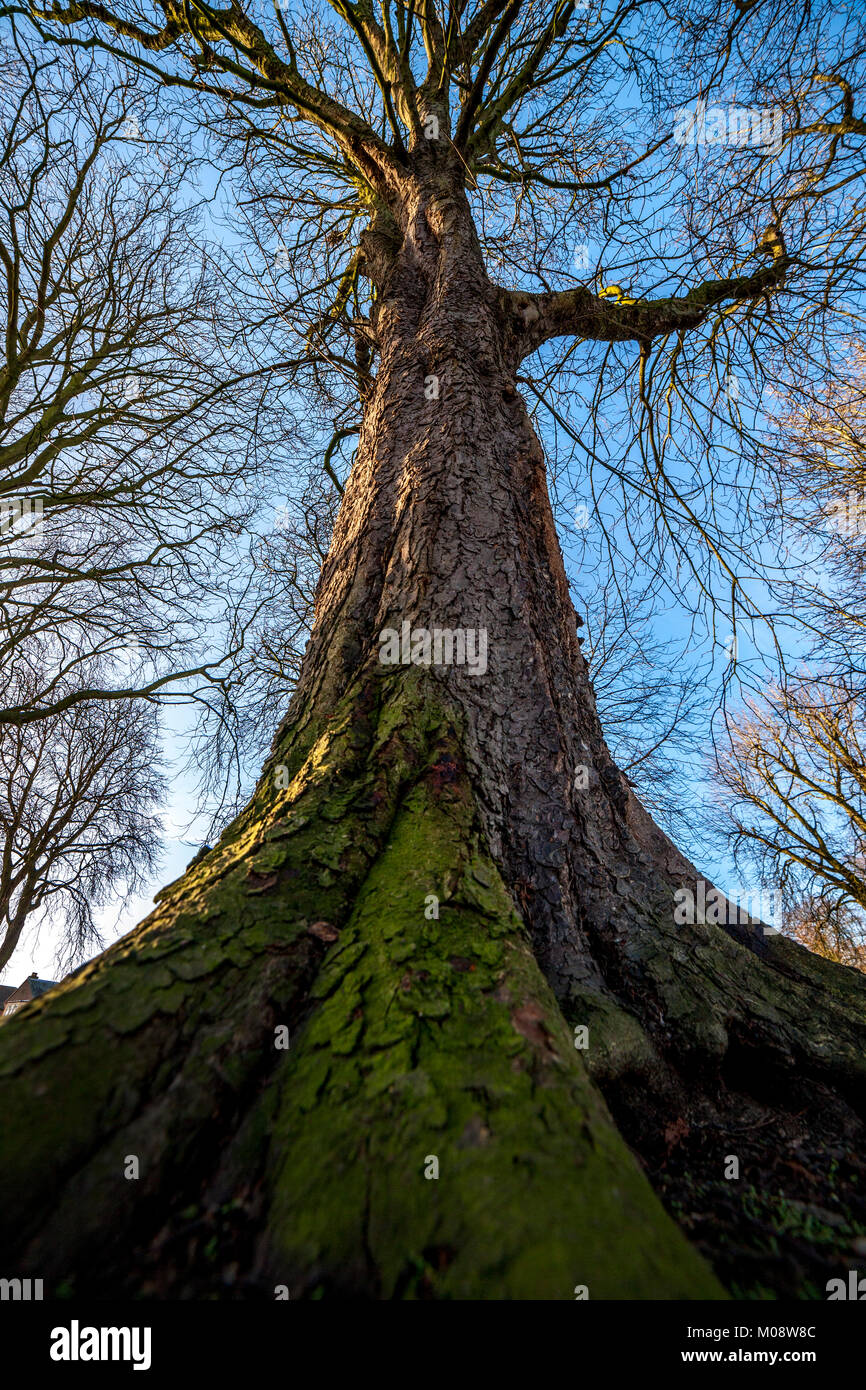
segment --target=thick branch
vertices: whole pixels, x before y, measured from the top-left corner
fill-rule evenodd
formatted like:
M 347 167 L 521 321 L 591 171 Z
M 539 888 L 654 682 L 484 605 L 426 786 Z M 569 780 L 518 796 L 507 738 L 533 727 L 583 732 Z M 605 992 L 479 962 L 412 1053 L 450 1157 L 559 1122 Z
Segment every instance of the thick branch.
M 571 290 L 541 294 L 530 294 L 504 291 L 521 360 L 553 337 L 570 336 L 604 342 L 630 341 L 648 342 L 658 337 L 699 327 L 722 303 L 740 303 L 759 298 L 781 287 L 791 261 L 777 237 L 769 246 L 773 258 L 772 263 L 748 275 L 705 281 L 684 295 L 654 300 L 630 299 L 616 286 L 610 287 L 611 293 L 596 294 L 583 285 Z

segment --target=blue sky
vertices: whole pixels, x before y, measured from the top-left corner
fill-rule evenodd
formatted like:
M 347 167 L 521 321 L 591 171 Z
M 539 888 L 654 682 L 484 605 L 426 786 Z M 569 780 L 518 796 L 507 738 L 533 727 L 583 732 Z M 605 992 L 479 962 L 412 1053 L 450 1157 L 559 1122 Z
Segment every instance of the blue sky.
M 181 709 L 169 708 L 164 713 L 165 748 L 170 790 L 164 813 L 165 847 L 162 865 L 145 894 L 122 900 L 100 914 L 99 924 L 108 943 L 130 929 L 150 910 L 153 892 L 179 875 L 202 842 L 193 821 L 197 794 L 190 775 L 182 770 L 185 760 L 182 739 L 188 718 Z M 678 645 L 683 669 L 693 668 L 697 679 L 703 679 L 711 668 L 714 682 L 719 679 L 728 659 L 723 647 L 732 630 L 723 618 L 714 638 L 705 625 L 694 630 L 688 609 L 672 600 L 664 605 L 651 626 L 657 635 Z M 37 924 L 28 928 L 3 977 L 7 983 L 36 970 L 41 977 L 53 978 L 57 931 Z M 576 539 L 570 518 L 582 499 L 581 480 L 576 476 L 573 487 L 566 484 L 560 491 L 557 513 L 566 561 L 577 606 L 584 609 L 580 596 L 586 593 L 586 576 L 580 572 Z M 749 892 L 751 885 L 738 882 L 732 866 L 720 843 L 685 844 L 684 848 L 709 875 L 731 891 Z M 742 668 L 765 665 L 761 635 L 740 630 L 738 660 Z M 690 758 L 684 770 L 697 803 L 709 791 L 704 766 Z M 788 655 L 795 657 L 800 647 L 796 635 L 789 631 L 784 638 Z M 201 191 L 215 189 L 214 174 L 202 171 Z M 591 262 L 597 252 L 590 230 L 585 236 Z M 607 265 L 605 280 L 620 279 L 617 265 Z M 624 89 L 616 105 L 625 110 L 630 93 Z M 648 262 L 652 259 L 649 242 L 644 241 L 643 252 Z M 654 208 L 648 206 L 647 225 L 654 221 Z M 639 254 L 635 247 L 624 248 L 632 258 Z M 224 238 L 230 235 L 222 223 L 218 233 Z M 641 578 L 640 563 L 636 560 L 635 577 Z M 263 516 L 263 525 L 273 524 L 269 514 Z M 219 213 L 215 210 L 213 226 L 218 225 Z M 656 242 L 664 230 L 660 227 L 655 232 Z M 619 537 L 627 549 L 628 535 Z M 622 283 L 632 284 L 627 274 Z M 603 246 L 604 238 L 599 237 L 598 248 Z M 794 557 L 796 564 L 806 557 Z

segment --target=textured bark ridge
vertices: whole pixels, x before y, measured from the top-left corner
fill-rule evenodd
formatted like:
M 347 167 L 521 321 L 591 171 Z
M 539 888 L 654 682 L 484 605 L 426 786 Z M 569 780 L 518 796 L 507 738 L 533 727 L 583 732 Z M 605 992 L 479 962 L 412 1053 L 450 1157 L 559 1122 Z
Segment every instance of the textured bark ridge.
M 825 1269 L 838 1275 L 865 1213 L 855 1192 L 866 1088 L 866 982 L 754 927 L 675 926 L 673 890 L 698 876 L 638 804 L 609 756 L 599 725 L 546 493 L 543 453 L 514 382 L 526 325 L 518 296 L 503 296 L 487 281 L 463 191 L 432 168 L 366 236 L 367 270 L 377 287 L 378 370 L 318 598 L 316 623 L 299 686 L 252 802 L 211 851 L 159 897 L 155 912 L 124 940 L 0 1030 L 2 1097 L 0 1238 L 8 1267 L 44 1277 L 56 1293 L 270 1298 L 281 1284 L 295 1297 L 573 1298 L 582 1285 L 591 1297 L 712 1298 L 734 1291 L 818 1296 Z M 382 664 L 381 631 L 484 630 L 487 665 Z M 724 1179 L 728 1155 L 741 1159 L 740 1180 Z

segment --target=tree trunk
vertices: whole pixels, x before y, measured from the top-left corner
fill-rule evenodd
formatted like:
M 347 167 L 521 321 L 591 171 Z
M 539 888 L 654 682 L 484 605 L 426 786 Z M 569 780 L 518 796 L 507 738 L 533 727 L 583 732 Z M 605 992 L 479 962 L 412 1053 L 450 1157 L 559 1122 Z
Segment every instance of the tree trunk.
M 640 807 L 604 745 L 548 500 L 542 450 L 515 384 L 525 314 L 487 280 L 465 197 L 452 171 L 431 165 L 408 180 L 393 218 L 382 215 L 365 239 L 366 270 L 375 284 L 379 369 L 365 404 L 361 440 L 318 591 L 316 622 L 298 687 L 252 801 L 212 850 L 160 895 L 143 925 L 0 1030 L 3 1105 L 1 1238 L 7 1268 L 47 1278 L 55 1292 L 166 1297 L 299 1297 L 574 1298 L 719 1298 L 727 1288 L 809 1294 L 838 1262 L 864 1214 L 852 1194 L 857 1172 L 843 1155 L 863 1137 L 865 981 L 754 926 L 675 925 L 674 890 L 698 875 Z M 473 633 L 472 660 L 434 663 L 422 633 Z M 835 1215 L 828 1239 L 809 1246 L 788 1218 L 803 1207 Z M 740 1158 L 740 1179 L 725 1177 L 728 1156 Z

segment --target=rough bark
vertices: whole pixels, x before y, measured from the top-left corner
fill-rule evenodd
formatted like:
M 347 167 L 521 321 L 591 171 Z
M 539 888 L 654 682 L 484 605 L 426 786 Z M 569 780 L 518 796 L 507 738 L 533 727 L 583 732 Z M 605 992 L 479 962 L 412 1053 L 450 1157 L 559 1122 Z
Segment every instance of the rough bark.
M 4 1190 L 0 1237 L 10 1263 L 52 1281 L 55 1290 L 152 1296 L 269 1296 L 282 1284 L 295 1296 L 569 1298 L 584 1284 L 592 1297 L 723 1297 L 723 1286 L 671 1216 L 672 1211 L 729 1284 L 806 1295 L 863 1226 L 844 1152 L 863 1138 L 865 986 L 861 976 L 748 926 L 674 925 L 673 890 L 698 875 L 639 806 L 604 745 L 547 496 L 543 453 L 514 380 L 530 326 L 519 296 L 503 296 L 487 280 L 465 197 L 453 167 L 423 160 L 365 238 L 367 272 L 376 285 L 377 374 L 365 401 L 362 435 L 318 593 L 316 623 L 296 693 L 252 802 L 215 847 L 162 895 L 147 922 L 0 1032 L 4 1122 L 0 1143 Z M 488 668 L 381 664 L 379 633 L 412 627 L 487 630 Z M 837 1217 L 810 1246 L 785 1221 L 803 1206 Z M 769 1181 L 785 1211 L 757 1210 L 751 1196 Z M 725 1155 L 742 1156 L 740 1185 L 723 1179 Z M 140 1178 L 124 1178 L 126 1156 L 139 1157 Z M 589 1026 L 588 1050 L 573 1045 L 577 1025 Z M 290 1028 L 289 1051 L 274 1047 L 278 1027 Z M 424 916 L 429 894 L 439 898 L 439 919 Z M 439 1159 L 439 1179 L 423 1177 L 428 1157 Z

